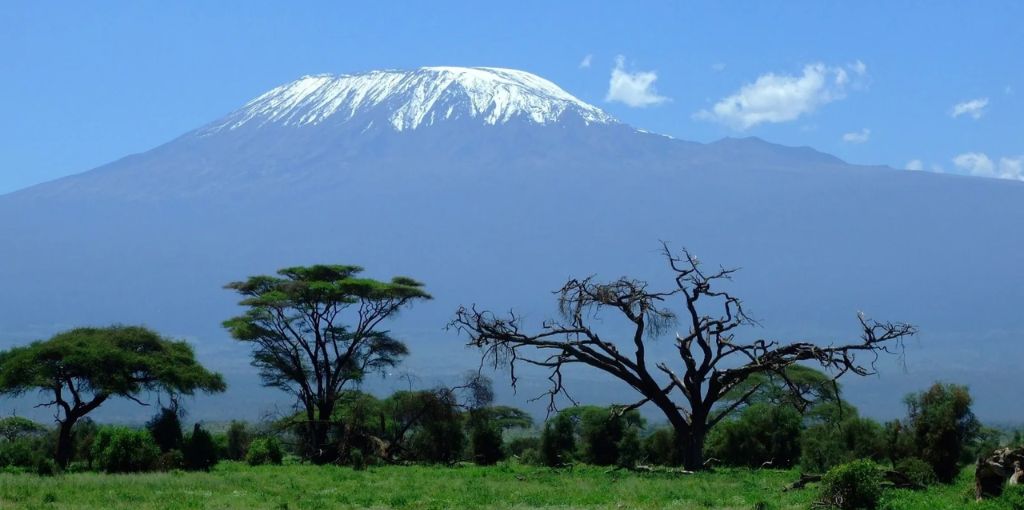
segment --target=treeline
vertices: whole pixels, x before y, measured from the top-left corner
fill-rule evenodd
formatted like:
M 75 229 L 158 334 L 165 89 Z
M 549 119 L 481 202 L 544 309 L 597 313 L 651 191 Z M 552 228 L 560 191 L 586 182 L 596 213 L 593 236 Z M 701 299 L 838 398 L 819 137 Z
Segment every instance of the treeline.
M 676 435 L 670 426 L 650 426 L 638 411 L 615 406 L 576 406 L 560 411 L 539 425 L 524 410 L 492 404 L 489 381 L 474 376 L 461 386 L 396 392 L 382 399 L 360 391 L 346 391 L 328 425 L 327 446 L 336 452 L 339 463 L 361 469 L 370 465 L 404 463 L 451 465 L 465 461 L 487 466 L 503 461 L 562 468 L 577 463 L 634 469 L 655 466 L 677 467 L 683 463 Z M 1024 446 L 1019 429 L 1010 436 L 981 426 L 970 410 L 971 399 L 965 387 L 940 384 L 906 398 L 908 413 L 905 419 L 881 423 L 859 415 L 853 406 L 841 400 L 822 373 L 802 368 L 793 371 L 790 378 L 804 382 L 808 400 L 796 401 L 775 382 L 765 381 L 735 417 L 719 424 L 708 438 L 709 465 L 786 469 L 798 466 L 804 472 L 823 473 L 836 466 L 863 459 L 888 466 L 922 485 L 952 481 L 966 464 L 1002 445 Z M 257 465 L 300 462 L 308 448 L 301 414 L 257 424 L 236 421 L 212 431 L 198 424 L 184 430 L 181 408 L 161 408 L 143 428 L 99 425 L 86 418 L 75 427 L 69 471 L 93 470 L 114 473 L 162 470 L 207 470 L 223 459 Z M 0 468 L 51 475 L 59 469 L 52 457 L 59 431 L 21 417 L 0 418 Z

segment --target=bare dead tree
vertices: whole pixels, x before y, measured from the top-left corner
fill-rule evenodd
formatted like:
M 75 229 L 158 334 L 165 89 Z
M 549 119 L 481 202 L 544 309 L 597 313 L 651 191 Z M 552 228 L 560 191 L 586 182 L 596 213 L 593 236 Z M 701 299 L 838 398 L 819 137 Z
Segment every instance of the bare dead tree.
M 549 410 L 554 410 L 559 394 L 575 403 L 564 387 L 563 368 L 573 365 L 586 365 L 605 372 L 635 389 L 642 398 L 619 408 L 622 413 L 650 404 L 656 406 L 672 424 L 686 470 L 704 469 L 703 446 L 708 432 L 757 392 L 756 384 L 740 397 L 716 406 L 729 392 L 755 374 L 770 374 L 788 382 L 785 368 L 801 362 L 817 363 L 835 379 L 850 373 L 863 376 L 875 373 L 875 363 L 881 353 L 902 354 L 904 338 L 917 333 L 914 325 L 877 322 L 858 314 L 862 337 L 856 342 L 826 346 L 804 341 L 786 343 L 760 339 L 745 344 L 735 337 L 736 330 L 756 323 L 745 313 L 741 300 L 715 286 L 731 278 L 735 269 L 702 270 L 698 259 L 685 250 L 676 255 L 664 244 L 662 250 L 674 274 L 674 284 L 668 291 L 651 291 L 646 282 L 625 278 L 604 284 L 591 279 L 571 279 L 557 292 L 561 319 L 546 321 L 538 333 L 524 332 L 521 318 L 511 311 L 507 318 L 474 308 L 461 307 L 448 327 L 469 335 L 469 344 L 481 349 L 484 362 L 509 368 L 514 389 L 519 381 L 517 367 L 524 365 L 546 368 L 551 387 L 537 398 L 549 398 Z M 631 323 L 629 338 L 604 339 L 590 324 L 605 309 L 615 310 Z M 675 336 L 676 360 L 648 359 L 648 342 L 675 326 L 687 328 Z M 667 307 L 671 304 L 682 305 L 678 315 Z

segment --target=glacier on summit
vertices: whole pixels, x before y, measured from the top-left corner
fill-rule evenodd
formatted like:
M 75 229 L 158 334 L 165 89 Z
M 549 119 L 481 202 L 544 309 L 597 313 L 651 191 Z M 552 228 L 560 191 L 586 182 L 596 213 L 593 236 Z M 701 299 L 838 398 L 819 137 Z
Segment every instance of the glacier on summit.
M 488 125 L 503 124 L 518 118 L 544 125 L 574 117 L 586 124 L 614 124 L 616 120 L 600 109 L 580 100 L 548 80 L 527 72 L 508 69 L 484 67 L 425 67 L 410 71 L 375 71 L 351 75 L 312 75 L 275 88 L 251 101 L 240 109 L 204 129 L 200 135 L 235 129 L 248 125 L 277 124 L 287 126 L 315 125 L 330 121 L 346 122 L 366 114 L 372 124 L 374 114 L 383 115 L 395 131 L 403 131 L 449 119 L 478 118 Z

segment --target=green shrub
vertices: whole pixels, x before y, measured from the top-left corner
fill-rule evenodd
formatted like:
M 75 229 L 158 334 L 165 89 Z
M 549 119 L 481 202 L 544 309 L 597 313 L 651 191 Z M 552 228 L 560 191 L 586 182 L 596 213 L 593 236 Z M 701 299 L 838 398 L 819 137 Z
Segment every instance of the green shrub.
M 634 410 L 621 415 L 613 408 L 587 406 L 567 411 L 579 415 L 579 433 L 582 452 L 582 459 L 589 464 L 600 465 L 614 465 L 619 461 L 620 453 L 619 444 L 629 431 L 642 426 L 644 422 L 638 412 Z
M 366 469 L 366 462 L 364 454 L 361 450 L 355 449 L 350 454 L 350 462 L 353 469 L 357 471 L 361 471 Z
M 125 427 L 103 427 L 97 432 L 96 437 L 92 444 L 92 457 L 97 468 L 109 473 L 122 473 L 148 471 L 154 468 L 160 452 L 158 447 L 149 432 L 145 430 L 132 429 Z
M 905 401 L 908 408 L 908 422 L 913 436 L 916 456 L 929 463 L 933 468 L 938 479 L 946 484 L 952 482 L 960 472 L 961 465 L 966 459 L 964 453 L 980 432 L 980 425 L 971 409 L 972 399 L 966 387 L 955 385 L 935 384 L 926 391 L 908 396 Z
M 793 407 L 764 404 L 756 404 L 745 409 L 738 419 L 720 422 L 709 435 L 707 448 L 709 456 L 717 458 L 727 465 L 737 466 L 760 467 L 766 463 L 777 468 L 787 468 L 793 466 L 800 457 L 800 440 L 802 424 L 802 417 Z
M 170 450 L 163 453 L 157 458 L 156 469 L 163 471 L 170 471 L 174 470 L 185 469 L 185 461 L 183 453 L 179 450 Z
M 245 458 L 249 444 L 252 438 L 245 422 L 232 421 L 226 433 L 226 457 L 231 460 L 241 460 Z
M 273 437 L 265 437 L 252 440 L 249 446 L 245 460 L 251 466 L 272 464 L 278 465 L 282 464 L 283 454 L 279 441 Z M 359 450 L 354 450 L 350 453 L 350 457 L 354 458 L 357 452 L 360 457 L 363 453 Z
M 821 484 L 821 493 L 818 501 L 826 507 L 844 510 L 873 510 L 877 508 L 881 493 L 881 484 L 883 480 L 878 468 L 873 462 L 865 460 L 858 460 L 832 468 L 824 477 Z
M 893 469 L 905 475 L 913 482 L 926 486 L 935 484 L 938 481 L 933 468 L 927 462 L 915 457 L 909 457 L 898 461 Z
M 213 467 L 218 461 L 217 452 L 217 447 L 210 433 L 204 429 L 198 423 L 194 425 L 193 432 L 184 438 L 183 443 L 182 452 L 184 459 L 185 468 L 191 470 L 201 470 L 206 471 Z
M 46 457 L 41 446 L 37 440 L 26 438 L 22 438 L 14 441 L 0 443 L 0 467 L 17 467 L 29 469 L 34 469 L 42 458 Z
M 616 463 L 619 467 L 628 468 L 633 468 L 641 461 L 643 454 L 638 432 L 636 428 L 632 427 L 625 431 L 623 437 L 617 444 L 618 458 Z
M 859 459 L 870 459 L 878 462 L 887 457 L 886 438 L 885 431 L 881 425 L 871 419 L 852 416 L 838 423 L 825 423 L 809 427 L 802 433 L 800 465 L 805 471 L 820 473 L 825 472 L 835 466 Z
M 477 465 L 491 465 L 495 464 L 504 458 L 502 431 L 489 419 L 485 416 L 472 416 L 469 423 L 470 429 L 470 442 L 472 458 Z
M 546 423 L 541 436 L 541 445 L 540 450 L 541 460 L 545 465 L 555 467 L 571 462 L 576 445 L 574 425 L 572 417 L 563 411 Z
M 146 426 L 162 453 L 172 450 L 181 450 L 183 439 L 180 420 L 177 411 L 169 408 L 162 408 L 157 414 L 153 416 Z
M 521 436 L 513 438 L 509 442 L 507 448 L 510 455 L 516 456 L 521 458 L 527 451 L 531 450 L 535 453 L 540 449 L 540 438 L 535 436 Z
M 662 427 L 655 430 L 642 440 L 642 446 L 643 454 L 650 463 L 658 465 L 671 466 L 680 464 L 681 460 L 681 456 L 678 450 L 675 431 L 670 427 Z
M 53 459 L 47 457 L 43 458 L 38 458 L 36 466 L 35 465 L 36 474 L 40 476 L 55 476 L 60 472 L 60 468 Z

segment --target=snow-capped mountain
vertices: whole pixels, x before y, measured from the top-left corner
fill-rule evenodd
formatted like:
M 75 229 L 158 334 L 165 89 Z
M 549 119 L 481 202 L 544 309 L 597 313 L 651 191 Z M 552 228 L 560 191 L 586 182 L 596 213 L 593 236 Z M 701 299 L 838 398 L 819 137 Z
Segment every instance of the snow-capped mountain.
M 516 309 L 534 325 L 556 313 L 551 292 L 569 276 L 640 277 L 663 289 L 666 283 L 658 240 L 689 248 L 710 264 L 743 267 L 732 287 L 764 327 L 739 333 L 748 337 L 839 341 L 857 333 L 856 312 L 918 324 L 923 334 L 908 345 L 906 374 L 893 359 L 880 359 L 881 378 L 848 381 L 846 396 L 870 415 L 901 415 L 901 396 L 939 379 L 972 384 L 982 417 L 1004 420 L 1024 404 L 1014 375 L 1023 356 L 1024 236 L 1014 234 L 1024 222 L 1024 183 L 851 165 L 814 149 L 785 147 L 748 137 L 702 144 L 646 133 L 619 122 L 547 81 L 525 72 L 485 68 L 425 68 L 407 72 L 383 71 L 347 76 L 310 76 L 269 91 L 231 113 L 152 150 L 73 176 L 0 197 L 0 311 L 0 347 L 47 336 L 57 330 L 81 324 L 142 323 L 194 342 L 202 362 L 225 373 L 232 387 L 225 396 L 200 399 L 191 413 L 198 419 L 225 419 L 263 412 L 279 393 L 259 390 L 245 350 L 226 336 L 219 323 L 237 312 L 234 295 L 221 289 L 228 282 L 290 266 L 315 263 L 360 264 L 377 279 L 402 274 L 423 280 L 434 298 L 387 326 L 408 342 L 412 355 L 402 367 L 427 386 L 454 379 L 480 362 L 457 335 L 443 329 L 457 305 L 473 303 L 496 310 Z M 618 386 L 588 372 L 573 373 L 578 398 L 595 402 L 631 400 Z M 504 398 L 520 406 L 543 387 L 541 379 Z M 671 340 L 652 343 L 651 356 L 672 348 Z M 129 419 L 143 419 L 148 411 L 131 407 Z
M 242 108 L 203 130 L 203 135 L 254 125 L 276 124 L 286 126 L 314 125 L 326 122 L 361 122 L 368 128 L 381 120 L 398 132 L 431 125 L 443 120 L 474 118 L 489 126 L 522 119 L 541 125 L 576 120 L 586 123 L 610 124 L 617 121 L 603 111 L 578 99 L 551 82 L 528 72 L 496 68 L 425 67 L 412 71 L 376 71 L 353 75 L 324 75 L 308 76 L 276 88 L 252 100 Z

